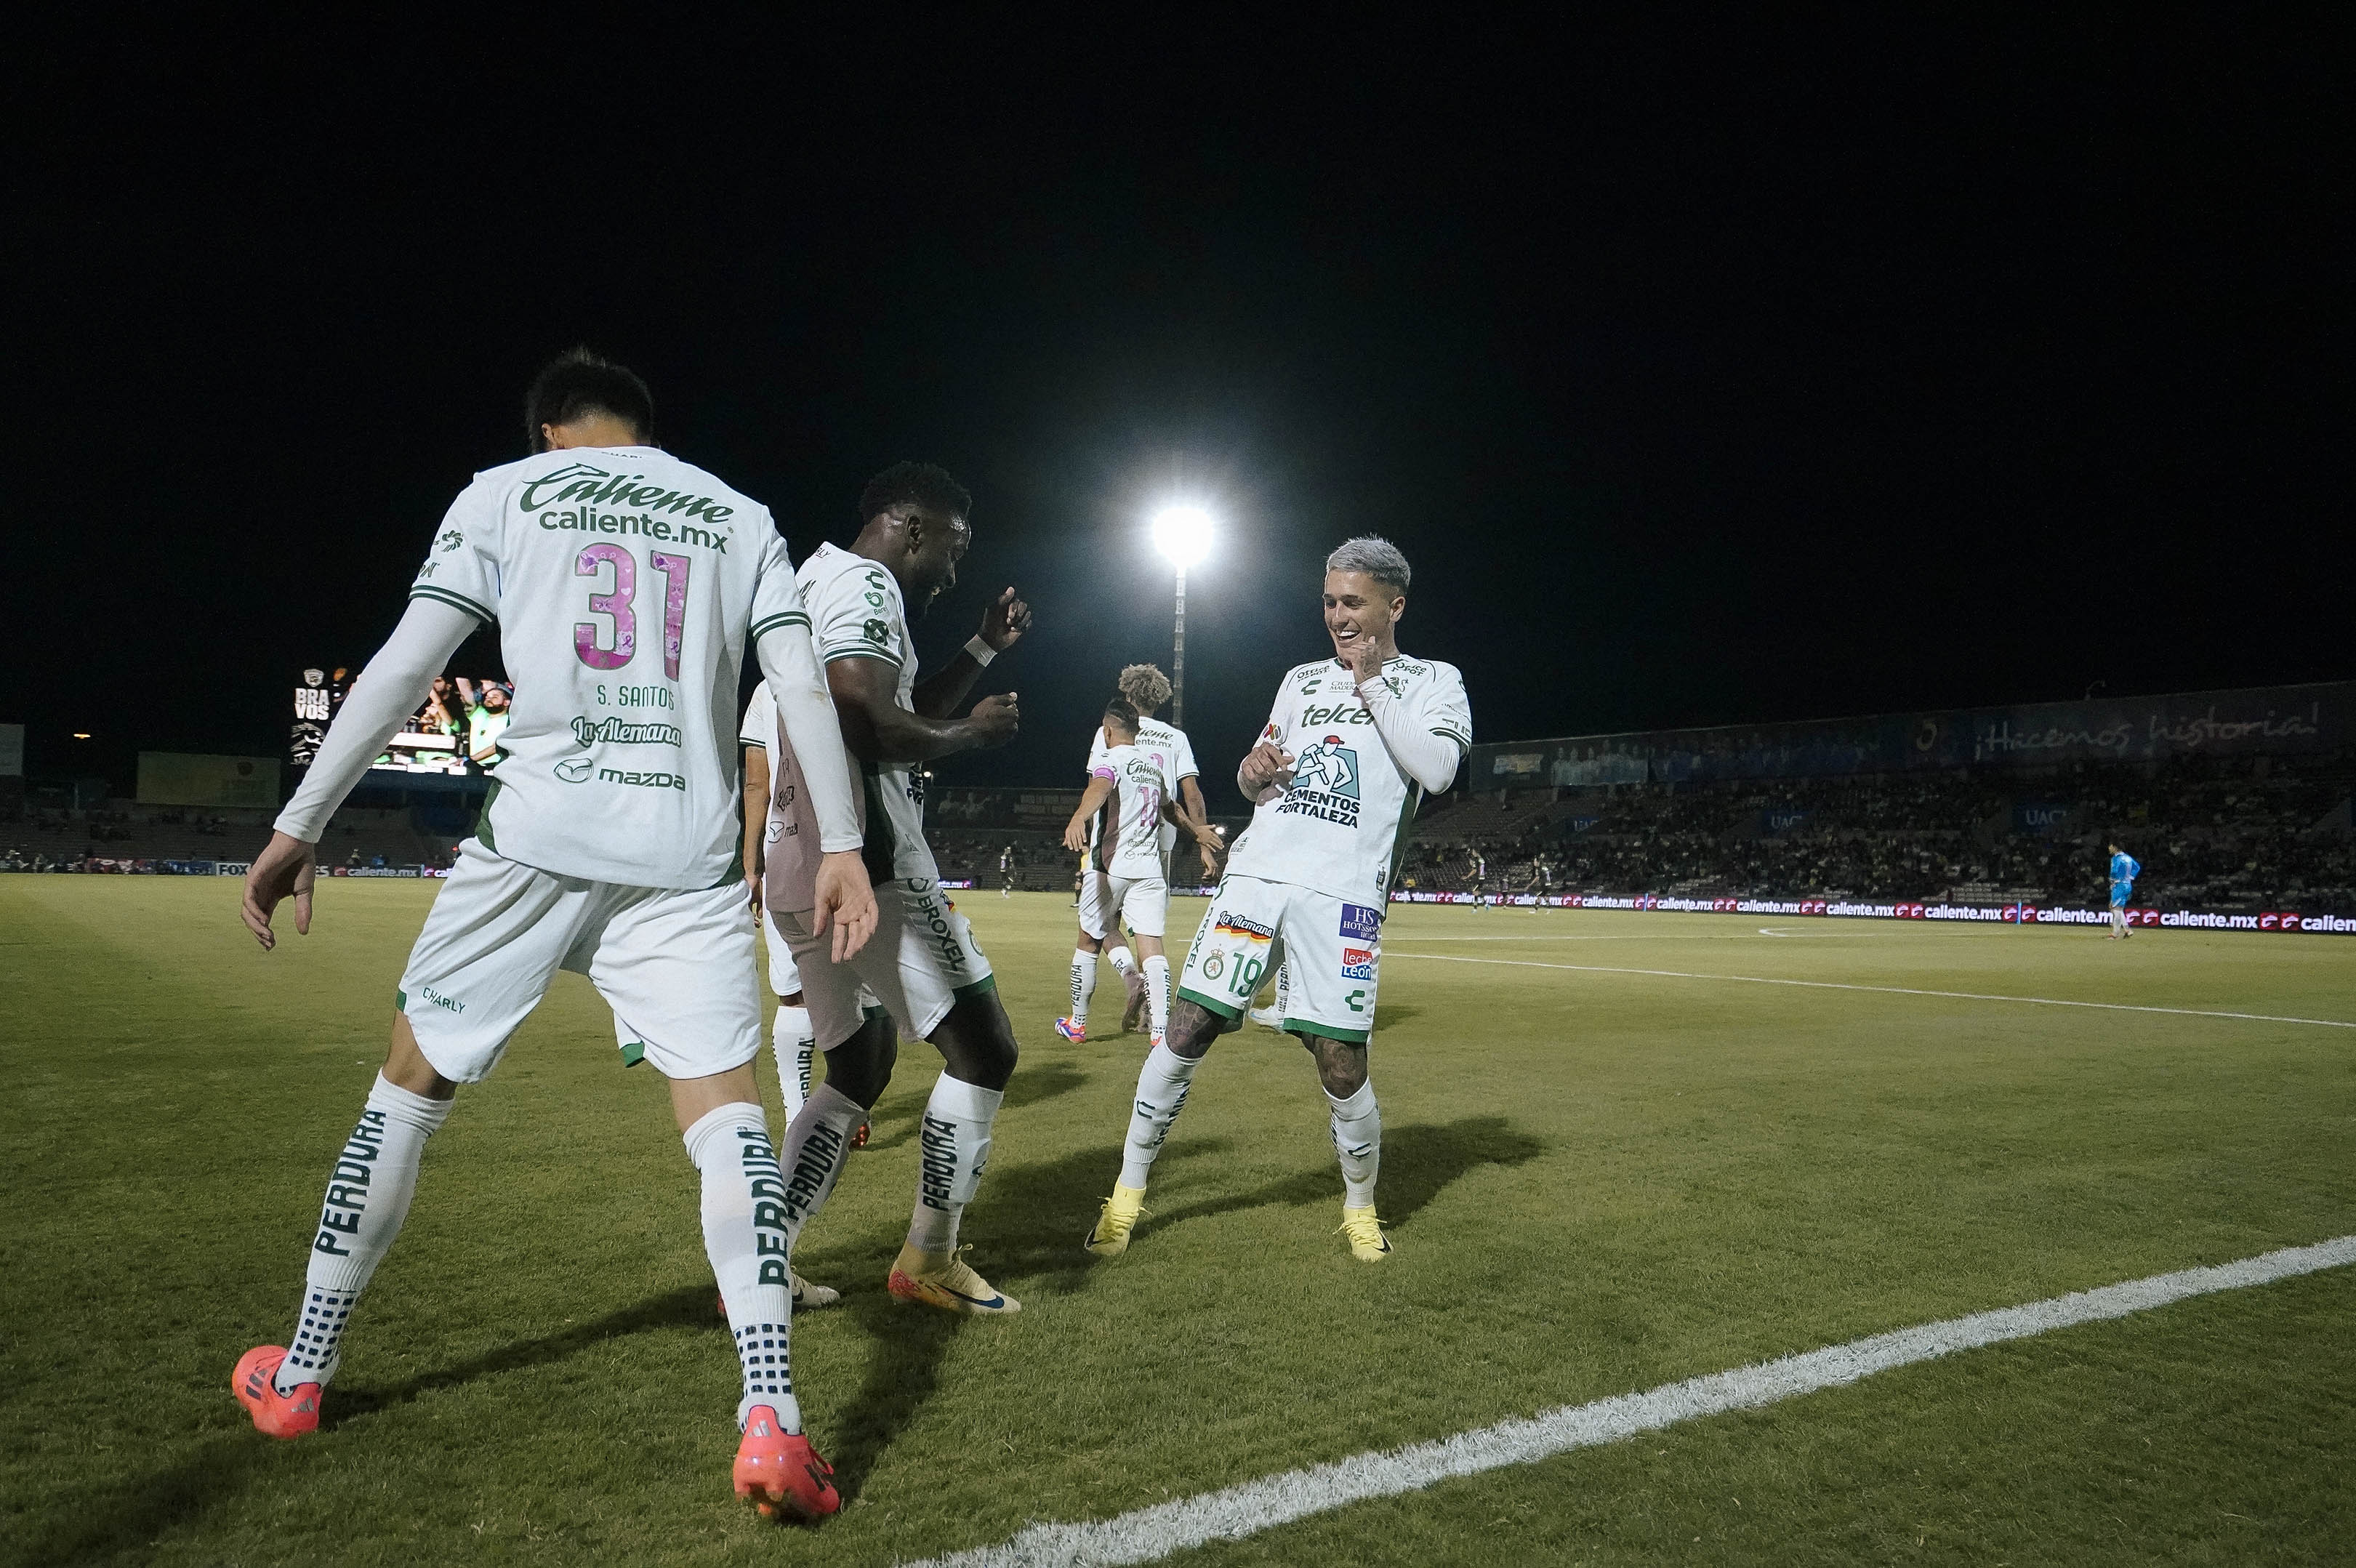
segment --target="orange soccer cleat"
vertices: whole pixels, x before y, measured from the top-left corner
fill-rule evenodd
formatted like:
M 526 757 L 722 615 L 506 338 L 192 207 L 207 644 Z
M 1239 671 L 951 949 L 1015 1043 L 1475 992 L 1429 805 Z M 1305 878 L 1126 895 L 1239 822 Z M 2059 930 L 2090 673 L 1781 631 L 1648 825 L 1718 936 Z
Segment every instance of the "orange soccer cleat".
M 802 1520 L 814 1521 L 839 1511 L 841 1498 L 831 1483 L 832 1466 L 818 1455 L 805 1435 L 784 1433 L 774 1408 L 757 1404 L 749 1412 L 732 1476 L 737 1496 L 749 1499 L 763 1517 L 776 1517 L 780 1509 Z
M 274 1389 L 273 1375 L 287 1353 L 284 1347 L 262 1346 L 247 1351 L 237 1363 L 232 1375 L 232 1390 L 240 1403 L 247 1409 L 257 1430 L 271 1437 L 287 1441 L 316 1430 L 323 1390 L 316 1382 L 301 1384 L 290 1394 L 282 1394 Z

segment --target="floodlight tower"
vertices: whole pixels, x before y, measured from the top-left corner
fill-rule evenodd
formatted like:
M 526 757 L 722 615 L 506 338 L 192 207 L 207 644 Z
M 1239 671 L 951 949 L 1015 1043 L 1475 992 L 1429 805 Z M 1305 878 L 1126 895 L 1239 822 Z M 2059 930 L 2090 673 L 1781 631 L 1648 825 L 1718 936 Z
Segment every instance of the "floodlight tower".
M 1200 563 L 1209 553 L 1214 524 L 1208 513 L 1196 505 L 1180 504 L 1164 507 L 1151 521 L 1151 533 L 1156 549 L 1174 566 L 1175 575 L 1172 714 L 1172 726 L 1183 728 L 1185 578 L 1188 568 Z

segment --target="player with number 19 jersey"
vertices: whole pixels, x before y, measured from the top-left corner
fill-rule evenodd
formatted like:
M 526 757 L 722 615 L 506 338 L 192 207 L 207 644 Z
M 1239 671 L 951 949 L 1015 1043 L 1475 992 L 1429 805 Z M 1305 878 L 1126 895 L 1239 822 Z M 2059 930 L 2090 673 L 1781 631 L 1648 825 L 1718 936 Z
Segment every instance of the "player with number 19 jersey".
M 477 833 L 485 846 L 523 865 L 589 880 L 648 887 L 707 888 L 735 880 L 740 852 L 734 678 L 746 649 L 776 626 L 805 620 L 787 549 L 765 507 L 657 447 L 553 450 L 481 473 L 451 507 L 410 594 L 452 605 L 496 626 L 515 694 L 494 786 Z
M 1262 736 L 1295 757 L 1290 787 L 1257 807 L 1251 825 L 1238 837 L 1227 864 L 1227 874 L 1296 886 L 1379 908 L 1386 903 L 1399 852 L 1423 792 L 1388 756 L 1348 670 L 1331 658 L 1295 667 L 1283 680 Z M 1414 726 L 1470 748 L 1471 715 L 1461 673 L 1451 664 L 1399 656 L 1384 664 L 1381 679 Z

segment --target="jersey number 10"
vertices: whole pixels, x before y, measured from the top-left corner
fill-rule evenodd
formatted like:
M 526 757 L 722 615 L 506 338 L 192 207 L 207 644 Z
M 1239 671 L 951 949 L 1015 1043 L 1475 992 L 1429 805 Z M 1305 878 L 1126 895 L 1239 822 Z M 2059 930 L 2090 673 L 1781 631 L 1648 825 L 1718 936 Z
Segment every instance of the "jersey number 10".
M 603 542 L 582 549 L 573 568 L 577 576 L 600 577 L 610 564 L 615 576 L 607 592 L 592 592 L 588 603 L 590 613 L 611 618 L 613 641 L 609 647 L 600 642 L 601 627 L 594 621 L 576 622 L 573 630 L 575 650 L 582 662 L 598 671 L 614 671 L 628 664 L 635 655 L 637 622 L 634 603 L 637 572 L 637 562 L 627 548 Z M 678 680 L 691 559 L 657 551 L 650 555 L 651 567 L 664 578 L 663 627 L 664 671 L 667 679 Z

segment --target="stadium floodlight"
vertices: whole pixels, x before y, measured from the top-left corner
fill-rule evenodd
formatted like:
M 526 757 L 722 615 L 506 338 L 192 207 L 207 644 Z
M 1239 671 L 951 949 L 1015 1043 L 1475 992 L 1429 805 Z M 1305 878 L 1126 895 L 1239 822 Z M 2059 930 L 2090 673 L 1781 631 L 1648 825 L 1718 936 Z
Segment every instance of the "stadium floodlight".
M 1205 559 L 1210 551 L 1214 524 L 1209 513 L 1199 506 L 1181 504 L 1165 507 L 1151 519 L 1151 533 L 1156 549 L 1182 573 Z
M 1181 503 L 1165 506 L 1151 519 L 1151 529 L 1155 547 L 1175 568 L 1173 647 L 1171 722 L 1174 727 L 1183 727 L 1185 575 L 1189 567 L 1199 564 L 1209 553 L 1215 526 L 1209 512 L 1196 505 Z

